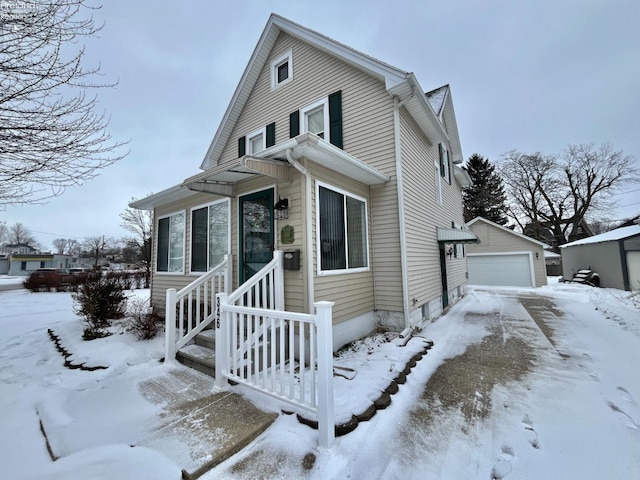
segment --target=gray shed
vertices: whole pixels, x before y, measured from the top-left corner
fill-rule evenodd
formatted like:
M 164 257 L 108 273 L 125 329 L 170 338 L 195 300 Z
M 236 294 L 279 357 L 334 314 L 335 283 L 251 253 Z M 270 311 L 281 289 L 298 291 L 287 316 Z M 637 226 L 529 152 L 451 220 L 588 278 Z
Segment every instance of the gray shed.
M 605 233 L 572 242 L 561 246 L 563 270 L 563 276 L 568 280 L 572 278 L 578 270 L 589 269 L 600 275 L 600 286 L 625 290 L 640 290 L 640 224 L 616 229 Z

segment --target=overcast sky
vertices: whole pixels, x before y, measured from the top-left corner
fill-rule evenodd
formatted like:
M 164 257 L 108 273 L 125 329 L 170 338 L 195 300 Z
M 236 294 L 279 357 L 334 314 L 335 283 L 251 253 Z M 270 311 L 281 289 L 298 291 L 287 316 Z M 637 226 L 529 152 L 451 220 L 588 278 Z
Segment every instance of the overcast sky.
M 198 172 L 200 164 L 271 12 L 274 12 L 401 69 L 414 72 L 425 91 L 450 83 L 465 158 L 476 152 L 495 162 L 507 151 L 558 153 L 571 143 L 610 142 L 640 161 L 640 2 L 636 0 L 572 0 L 380 1 L 376 0 L 308 2 L 303 0 L 167 1 L 109 0 L 94 16 L 106 25 L 98 38 L 87 41 L 87 66 L 100 63 L 106 80 L 119 80 L 117 88 L 99 91 L 100 104 L 111 116 L 110 132 L 117 140 L 130 139 L 130 155 L 83 186 L 70 189 L 44 206 L 8 207 L 0 216 L 9 225 L 20 222 L 27 226 L 46 249 L 56 237 L 77 238 L 98 235 L 124 237 L 119 216 L 132 198 L 163 190 Z M 626 188 L 612 217 L 619 219 L 640 213 L 640 183 Z

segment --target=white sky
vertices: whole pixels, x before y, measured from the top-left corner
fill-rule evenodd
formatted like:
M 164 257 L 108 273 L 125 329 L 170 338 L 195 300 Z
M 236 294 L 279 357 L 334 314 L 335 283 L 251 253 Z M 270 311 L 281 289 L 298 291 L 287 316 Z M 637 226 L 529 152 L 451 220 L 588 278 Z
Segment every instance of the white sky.
M 24 223 L 46 249 L 58 237 L 82 239 L 92 235 L 126 236 L 118 218 L 132 196 L 138 198 L 171 186 L 197 171 L 270 13 L 274 12 L 399 68 L 414 72 L 425 91 L 450 83 L 465 158 L 476 152 L 496 162 L 502 153 L 514 149 L 526 152 L 558 153 L 569 144 L 608 141 L 640 161 L 639 142 L 640 31 L 635 24 L 640 16 L 640 5 L 636 0 L 476 1 L 437 2 L 433 1 L 325 1 L 321 8 L 301 0 L 210 2 L 205 0 L 137 2 L 110 0 L 94 16 L 107 22 L 99 38 L 87 42 L 87 66 L 100 63 L 106 80 L 120 80 L 117 88 L 98 92 L 101 106 L 111 115 L 111 132 L 115 139 L 131 139 L 129 156 L 82 187 L 70 189 L 44 206 L 10 207 L 0 214 L 0 221 Z M 627 187 L 612 218 L 619 219 L 640 213 L 640 184 Z

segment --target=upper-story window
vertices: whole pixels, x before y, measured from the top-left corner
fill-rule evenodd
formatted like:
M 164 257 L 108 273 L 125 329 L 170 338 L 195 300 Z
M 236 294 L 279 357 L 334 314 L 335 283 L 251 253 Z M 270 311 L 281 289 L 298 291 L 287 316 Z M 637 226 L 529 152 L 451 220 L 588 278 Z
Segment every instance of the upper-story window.
M 289 137 L 293 138 L 306 132 L 310 132 L 315 134 L 339 148 L 343 148 L 343 130 L 342 101 L 342 91 L 337 91 L 317 101 L 291 113 L 289 120 Z
M 330 135 L 328 131 L 329 117 L 328 98 L 324 98 L 316 102 L 301 109 L 301 126 L 300 130 L 302 133 L 309 132 L 313 133 L 330 142 Z
M 440 173 L 443 178 L 451 185 L 450 164 L 450 156 L 448 150 L 444 144 L 440 143 L 439 146 L 439 153 Z
M 289 50 L 275 59 L 271 63 L 271 86 L 273 90 L 283 85 L 292 81 L 293 77 L 292 50 Z
M 175 213 L 166 216 L 158 218 L 157 229 L 157 248 L 156 271 L 168 273 L 181 273 L 184 271 L 185 229 L 185 211 Z
M 265 141 L 266 137 L 265 132 L 265 128 L 260 128 L 262 129 L 257 130 L 246 136 L 246 140 L 247 144 L 246 151 L 249 155 L 258 153 L 265 149 Z

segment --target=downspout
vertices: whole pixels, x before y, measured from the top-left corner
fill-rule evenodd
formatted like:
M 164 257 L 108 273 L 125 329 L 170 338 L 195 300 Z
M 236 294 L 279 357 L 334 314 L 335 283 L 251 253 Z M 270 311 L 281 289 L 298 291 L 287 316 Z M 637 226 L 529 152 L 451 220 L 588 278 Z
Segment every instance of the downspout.
M 402 162 L 399 111 L 406 101 L 414 97 L 416 92 L 412 86 L 412 92 L 410 96 L 401 101 L 397 97 L 394 97 L 394 116 L 395 156 L 398 197 L 399 225 L 400 237 L 401 272 L 403 291 L 403 308 L 405 323 L 405 329 L 410 327 L 409 285 L 406 246 L 405 213 L 402 172 Z
M 306 309 L 307 313 L 313 313 L 314 295 L 313 258 L 312 223 L 311 213 L 312 197 L 312 182 L 311 175 L 308 170 L 292 157 L 292 149 L 286 149 L 286 157 L 288 162 L 302 174 L 305 180 L 305 205 L 303 213 L 305 220 L 305 227 L 306 251 L 305 255 L 307 275 L 306 276 L 307 296 Z

